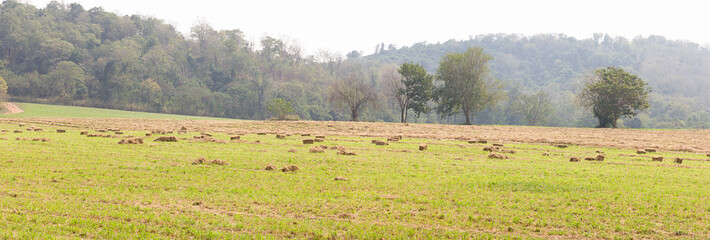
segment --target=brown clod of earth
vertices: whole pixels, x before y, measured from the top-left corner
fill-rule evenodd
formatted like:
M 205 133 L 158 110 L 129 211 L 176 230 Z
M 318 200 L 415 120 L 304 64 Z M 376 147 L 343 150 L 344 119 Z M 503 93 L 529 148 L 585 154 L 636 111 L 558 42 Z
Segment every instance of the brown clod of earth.
M 299 168 L 295 165 L 291 165 L 284 167 L 280 170 L 283 172 L 291 172 L 299 170 Z
M 570 160 L 570 162 L 578 162 L 581 160 L 577 157 L 571 157 Z
M 307 136 L 311 136 L 311 134 L 306 133 L 302 133 L 301 136 L 305 136 L 303 137 Z
M 266 135 L 266 133 L 264 132 L 261 132 L 257 133 L 257 135 Z
M 343 213 L 339 215 L 338 214 L 338 218 L 345 219 L 355 219 L 356 217 L 356 215 L 351 213 Z
M 683 160 L 683 158 L 675 158 L 674 162 L 680 164 L 682 164 Z
M 486 146 L 488 147 L 484 147 L 483 150 L 483 151 L 492 152 L 500 150 L 497 148 L 499 147 L 490 146 Z
M 647 153 L 646 150 L 642 149 L 638 149 L 637 152 L 637 154 L 646 154 Z
M 324 142 L 325 139 L 321 138 L 315 138 L 314 141 L 317 142 Z
M 62 129 L 57 129 L 56 132 L 59 133 L 66 133 L 66 130 Z
M 663 161 L 663 157 L 661 156 L 654 156 L 653 158 L 652 156 L 652 161 L 662 162 Z
M 596 161 L 604 161 L 605 157 L 604 155 L 597 155 L 596 157 Z
M 596 157 L 585 157 L 584 160 L 589 161 L 596 161 Z
M 44 130 L 41 128 L 34 128 L 33 130 L 36 132 L 40 132 Z
M 342 149 L 338 151 L 337 154 L 340 155 L 353 156 L 358 155 L 354 152 L 348 151 Z
M 375 145 L 383 146 L 385 145 L 389 145 L 388 143 L 383 141 L 377 140 L 375 143 L 374 141 Z
M 597 150 L 596 149 L 595 153 L 601 154 L 605 153 L 603 151 Z
M 554 147 L 561 148 L 566 148 L 569 146 L 565 144 L 557 144 L 553 146 L 556 146 Z
M 428 149 L 428 148 L 427 144 L 420 144 L 419 147 L 419 151 L 423 151 Z
M 322 148 L 318 147 L 312 147 L 314 148 L 310 148 L 309 151 L 312 153 L 322 153 L 325 151 Z
M 505 155 L 500 153 L 493 153 L 493 152 L 488 155 L 488 158 L 499 159 L 507 159 L 509 158 Z
M 276 166 L 272 164 L 268 164 L 264 169 L 264 170 L 269 171 L 271 171 L 276 170 Z
M 334 180 L 337 181 L 349 181 L 349 179 L 344 177 L 338 176 L 339 177 L 335 177 Z
M 399 138 L 395 137 L 391 137 L 387 139 L 387 141 L 392 142 L 396 142 L 400 140 Z
M 517 151 L 511 149 L 509 150 L 502 150 L 499 152 L 511 154 L 515 154 L 516 152 Z
M 215 165 L 228 165 L 228 162 L 225 161 L 220 159 L 215 159 L 211 161 L 208 163 Z
M 180 130 L 181 131 L 187 131 L 187 128 L 184 126 L 182 126 Z
M 143 144 L 143 139 L 139 138 L 134 138 L 136 139 L 123 139 L 118 142 L 118 144 Z
M 192 162 L 193 165 L 203 164 L 207 163 L 207 160 L 203 157 L 201 157 L 197 159 Z
M 107 131 L 103 129 L 99 129 L 99 130 L 96 131 L 98 132 L 102 132 L 102 133 Z
M 152 136 L 152 133 L 145 133 L 145 136 Z
M 315 142 L 314 139 L 304 139 L 302 140 L 303 144 L 313 144 Z
M 26 125 L 24 123 L 20 123 L 19 126 L 19 127 L 23 127 Z
M 160 142 L 176 142 L 179 140 L 174 136 L 162 136 L 158 138 L 153 141 Z

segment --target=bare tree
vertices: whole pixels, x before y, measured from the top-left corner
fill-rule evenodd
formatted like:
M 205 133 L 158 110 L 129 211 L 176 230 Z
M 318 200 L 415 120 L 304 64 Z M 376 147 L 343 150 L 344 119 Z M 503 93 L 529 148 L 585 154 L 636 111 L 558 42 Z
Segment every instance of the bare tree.
M 367 106 L 375 106 L 377 98 L 377 92 L 373 83 L 364 79 L 358 71 L 351 71 L 346 73 L 344 77 L 335 81 L 331 86 L 329 94 L 329 99 L 335 106 L 342 107 L 347 107 L 351 114 L 351 121 L 358 121 L 360 111 Z
M 544 92 L 540 91 L 535 94 L 531 95 L 524 94 L 520 96 L 516 99 L 515 106 L 516 110 L 524 116 L 526 120 L 528 125 L 535 126 L 539 125 L 544 123 L 549 116 L 552 111 L 551 100 L 548 94 Z

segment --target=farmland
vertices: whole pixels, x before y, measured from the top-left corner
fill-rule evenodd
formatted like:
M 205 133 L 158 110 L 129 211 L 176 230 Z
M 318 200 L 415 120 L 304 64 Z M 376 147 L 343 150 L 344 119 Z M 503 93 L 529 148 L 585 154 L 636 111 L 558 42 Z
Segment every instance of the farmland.
M 377 123 L 244 121 L 213 119 L 153 119 L 161 116 L 124 118 L 118 113 L 107 114 L 107 118 L 63 117 L 58 114 L 45 119 L 25 108 L 28 117 L 5 115 L 0 120 L 0 166 L 0 237 L 5 238 L 174 238 L 338 238 L 645 238 L 710 238 L 710 157 L 710 130 L 657 130 L 587 129 L 498 126 L 467 126 Z M 118 144 L 120 140 L 141 138 L 144 144 Z M 490 158 L 484 147 L 504 155 L 504 159 Z M 157 142 L 152 140 L 173 135 L 178 142 Z M 283 172 L 281 168 L 296 165 L 299 170 Z M 314 139 L 323 137 L 313 144 L 303 144 L 304 139 Z M 569 162 L 572 157 L 580 158 L 581 162 Z M 652 157 L 663 157 L 663 161 L 652 161 Z M 372 144 L 375 139 L 388 145 Z M 264 170 L 271 164 L 276 170 Z

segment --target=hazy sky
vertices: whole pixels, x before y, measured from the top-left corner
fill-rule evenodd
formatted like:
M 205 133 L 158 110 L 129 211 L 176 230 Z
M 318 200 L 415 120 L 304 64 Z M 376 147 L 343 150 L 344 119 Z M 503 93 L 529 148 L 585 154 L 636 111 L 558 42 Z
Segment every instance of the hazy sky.
M 661 35 L 671 39 L 688 40 L 705 45 L 710 43 L 710 32 L 707 27 L 710 22 L 710 12 L 705 1 L 647 1 L 601 0 L 587 1 L 519 0 L 458 1 L 440 0 L 427 2 L 378 0 L 339 1 L 327 0 L 268 0 L 234 1 L 216 0 L 186 1 L 182 0 L 166 1 L 140 0 L 64 0 L 66 4 L 77 2 L 83 5 L 85 9 L 101 6 L 107 11 L 125 15 L 139 14 L 158 18 L 177 27 L 179 31 L 188 34 L 191 26 L 200 18 L 204 19 L 216 29 L 241 29 L 250 40 L 257 42 L 266 34 L 276 37 L 287 37 L 300 43 L 310 54 L 322 49 L 344 53 L 358 49 L 368 55 L 374 52 L 375 45 L 382 43 L 403 46 L 419 42 L 435 43 L 455 39 L 460 40 L 481 34 L 496 33 L 515 33 L 529 35 L 540 33 L 561 33 L 578 38 L 590 38 L 593 33 L 600 32 L 631 39 L 637 36 Z M 50 0 L 23 0 L 43 8 Z

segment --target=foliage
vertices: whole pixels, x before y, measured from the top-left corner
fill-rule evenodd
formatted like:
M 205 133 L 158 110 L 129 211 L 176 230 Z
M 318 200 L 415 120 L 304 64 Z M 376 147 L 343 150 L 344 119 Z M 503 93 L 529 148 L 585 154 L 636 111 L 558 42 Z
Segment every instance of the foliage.
M 423 113 L 429 113 L 430 107 L 426 104 L 432 99 L 433 85 L 433 76 L 427 73 L 425 69 L 421 65 L 412 63 L 403 63 L 395 72 L 391 69 L 385 68 L 384 79 L 389 97 L 395 100 L 400 109 L 400 117 L 402 123 L 406 123 L 408 110 L 412 109 L 417 116 Z
M 366 81 L 363 76 L 362 69 L 359 65 L 354 64 L 348 67 L 341 75 L 341 79 L 336 81 L 331 84 L 329 92 L 329 99 L 334 106 L 339 107 L 344 107 L 348 109 L 351 117 L 351 121 L 358 121 L 360 113 L 363 109 L 369 106 L 377 106 L 377 95 L 374 83 Z
M 528 125 L 533 126 L 537 126 L 545 123 L 549 116 L 553 112 L 550 96 L 544 92 L 540 91 L 536 93 L 531 95 L 526 94 L 522 94 L 516 98 L 514 107 L 518 113 L 523 115 Z
M 269 112 L 273 115 L 275 119 L 280 120 L 285 120 L 289 114 L 293 113 L 293 109 L 291 105 L 291 102 L 286 100 L 282 98 L 275 98 L 269 103 L 268 108 Z
M 609 67 L 596 70 L 594 74 L 589 76 L 584 83 L 581 90 L 577 96 L 577 100 L 582 106 L 591 111 L 599 121 L 599 127 L 617 127 L 617 120 L 622 117 L 631 117 L 636 116 L 638 111 L 642 111 L 649 108 L 649 103 L 647 98 L 650 90 L 642 79 L 635 75 L 627 72 L 620 68 L 614 67 Z
M 466 119 L 465 124 L 471 124 L 471 116 L 494 104 L 505 96 L 502 87 L 501 81 L 493 78 L 489 73 L 489 67 L 487 63 L 493 57 L 483 52 L 483 49 L 477 48 L 469 48 L 465 53 L 452 53 L 445 55 L 442 59 L 437 72 L 437 80 L 441 82 L 441 87 L 436 90 L 436 98 L 439 105 L 436 111 L 443 116 L 449 116 L 462 111 Z
M 0 102 L 4 101 L 6 97 L 7 91 L 7 85 L 4 79 L 0 76 Z

